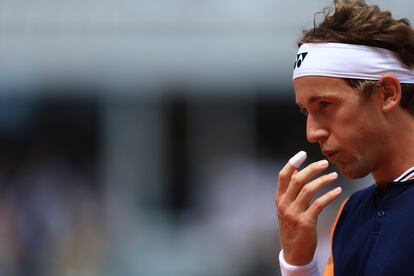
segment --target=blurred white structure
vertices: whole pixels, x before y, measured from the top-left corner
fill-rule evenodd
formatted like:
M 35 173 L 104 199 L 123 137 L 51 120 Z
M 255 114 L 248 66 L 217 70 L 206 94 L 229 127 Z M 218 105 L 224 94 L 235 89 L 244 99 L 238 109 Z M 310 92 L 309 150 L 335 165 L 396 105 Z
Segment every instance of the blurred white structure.
M 303 28 L 313 26 L 313 13 L 331 2 L 326 0 L 310 1 L 291 1 L 269 0 L 256 1 L 240 0 L 141 0 L 99 1 L 95 0 L 51 1 L 1 0 L 0 5 L 0 69 L 18 74 L 34 75 L 38 78 L 49 77 L 94 78 L 98 81 L 119 85 L 138 84 L 153 87 L 158 87 L 171 82 L 179 82 L 194 85 L 234 85 L 241 86 L 253 83 L 283 84 L 289 87 L 293 56 L 296 51 L 295 43 Z M 374 2 L 395 12 L 395 16 L 412 18 L 412 2 L 407 0 L 395 2 L 382 0 Z

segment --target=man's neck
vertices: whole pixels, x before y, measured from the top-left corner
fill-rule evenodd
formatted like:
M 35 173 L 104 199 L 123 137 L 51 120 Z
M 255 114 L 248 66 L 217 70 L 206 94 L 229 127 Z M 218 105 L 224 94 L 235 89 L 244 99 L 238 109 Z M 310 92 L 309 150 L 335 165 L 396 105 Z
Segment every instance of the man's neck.
M 411 116 L 410 120 L 404 120 L 405 124 L 396 124 L 393 133 L 397 134 L 392 139 L 388 148 L 388 152 L 385 152 L 383 161 L 380 166 L 372 172 L 372 174 L 378 186 L 385 185 L 390 182 L 391 182 L 400 176 L 408 169 L 414 166 L 414 120 Z

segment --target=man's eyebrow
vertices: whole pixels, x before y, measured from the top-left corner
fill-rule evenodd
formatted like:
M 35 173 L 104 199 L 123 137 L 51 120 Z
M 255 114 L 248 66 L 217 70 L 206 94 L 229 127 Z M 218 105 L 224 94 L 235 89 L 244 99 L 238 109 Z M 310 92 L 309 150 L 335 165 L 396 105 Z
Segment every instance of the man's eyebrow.
M 313 96 L 309 97 L 307 101 L 309 105 L 310 104 L 311 104 L 317 101 L 323 97 L 325 96 L 321 96 L 319 95 L 317 96 Z
M 336 97 L 328 94 L 318 94 L 320 95 L 315 95 L 310 97 L 306 100 L 307 104 L 311 104 L 323 98 L 329 98 Z M 296 101 L 296 105 L 298 105 L 300 109 L 304 109 L 298 101 Z
M 318 100 L 322 98 L 324 96 L 319 96 L 319 95 L 317 96 L 312 96 L 308 98 L 306 102 L 308 103 L 306 104 L 311 104 Z M 298 103 L 300 102 L 296 102 L 296 106 L 297 104 L 301 110 L 305 109 Z
M 328 93 L 327 94 L 323 94 L 317 95 L 312 96 L 307 99 L 307 103 L 310 104 L 311 104 L 323 98 L 335 98 L 337 97 Z

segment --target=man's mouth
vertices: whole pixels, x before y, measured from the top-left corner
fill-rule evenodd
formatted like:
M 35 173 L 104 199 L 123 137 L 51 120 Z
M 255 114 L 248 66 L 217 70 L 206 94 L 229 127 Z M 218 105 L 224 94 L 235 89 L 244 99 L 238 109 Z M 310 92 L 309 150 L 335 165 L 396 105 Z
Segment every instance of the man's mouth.
M 335 163 L 335 161 L 338 155 L 339 151 L 327 150 L 323 150 L 323 154 L 328 158 L 330 162 Z

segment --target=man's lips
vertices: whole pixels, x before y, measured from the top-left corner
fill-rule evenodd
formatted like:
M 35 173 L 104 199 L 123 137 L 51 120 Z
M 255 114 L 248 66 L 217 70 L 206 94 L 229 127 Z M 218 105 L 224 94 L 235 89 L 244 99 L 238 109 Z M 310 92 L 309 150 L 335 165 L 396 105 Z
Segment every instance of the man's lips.
M 332 163 L 334 163 L 338 153 L 340 152 L 338 151 L 328 150 L 324 150 L 323 153 Z

